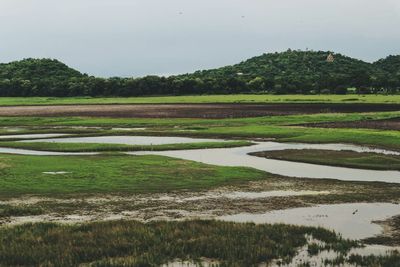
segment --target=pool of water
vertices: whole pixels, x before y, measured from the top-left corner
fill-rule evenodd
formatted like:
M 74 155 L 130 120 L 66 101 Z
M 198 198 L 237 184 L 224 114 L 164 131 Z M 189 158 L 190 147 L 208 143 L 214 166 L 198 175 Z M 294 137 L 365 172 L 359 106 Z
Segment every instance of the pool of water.
M 305 178 L 326 178 L 351 181 L 378 181 L 394 183 L 400 183 L 400 171 L 388 171 L 368 170 L 328 166 L 271 159 L 262 158 L 248 155 L 248 153 L 263 151 L 272 151 L 288 149 L 316 149 L 339 150 L 349 150 L 359 152 L 371 152 L 389 155 L 400 155 L 400 152 L 394 151 L 342 144 L 300 144 L 288 143 L 266 142 L 260 142 L 255 145 L 246 147 L 228 148 L 169 151 L 130 152 L 127 154 L 134 154 L 138 155 L 149 154 L 153 154 L 167 156 L 221 166 L 237 166 L 250 167 L 276 174 L 285 176 Z
M 225 140 L 211 139 L 190 138 L 186 137 L 175 137 L 141 136 L 99 136 L 95 137 L 73 137 L 67 138 L 45 139 L 40 139 L 25 141 L 21 142 L 41 142 L 64 143 L 94 143 L 115 144 L 138 145 L 152 145 L 175 144 L 190 143 L 213 142 L 222 142 Z
M 317 227 L 323 227 L 340 233 L 344 238 L 357 239 L 362 239 L 382 233 L 382 226 L 371 222 L 378 220 L 384 220 L 394 216 L 400 214 L 400 205 L 388 203 L 352 203 L 350 204 L 320 205 L 312 207 L 298 208 L 283 210 L 273 211 L 261 214 L 249 214 L 245 213 L 218 217 L 216 218 L 220 220 L 238 222 L 271 223 L 279 223 L 310 226 Z
M 55 134 L 30 134 L 12 135 L 0 135 L 0 139 L 21 139 L 46 138 L 50 138 L 62 136 L 69 135 L 67 134 L 59 134 L 53 133 Z M 30 143 L 33 140 L 29 140 Z

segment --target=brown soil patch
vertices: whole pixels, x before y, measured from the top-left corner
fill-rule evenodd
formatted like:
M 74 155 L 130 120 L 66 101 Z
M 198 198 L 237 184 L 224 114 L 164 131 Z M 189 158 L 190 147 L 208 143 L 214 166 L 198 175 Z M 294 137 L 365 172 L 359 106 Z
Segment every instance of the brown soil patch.
M 344 113 L 353 112 L 400 111 L 400 105 L 396 104 L 261 104 L 160 104 L 144 104 L 142 105 L 66 105 L 44 106 L 6 106 L 0 107 L 0 116 L 82 116 L 105 117 L 138 118 L 229 118 L 249 117 L 303 114 L 328 113 L 342 112 Z
M 326 128 L 361 128 L 370 129 L 393 130 L 400 130 L 400 117 L 396 117 L 398 118 L 385 119 L 381 120 L 365 120 L 361 121 L 341 122 L 336 122 L 316 123 L 302 124 L 301 126 L 311 127 Z

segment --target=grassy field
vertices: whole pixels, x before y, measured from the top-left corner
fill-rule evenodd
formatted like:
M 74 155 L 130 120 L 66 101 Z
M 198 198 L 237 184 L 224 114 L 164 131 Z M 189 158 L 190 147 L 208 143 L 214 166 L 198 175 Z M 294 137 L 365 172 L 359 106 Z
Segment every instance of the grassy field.
M 180 259 L 201 262 L 202 257 L 214 260 L 224 266 L 257 266 L 262 263 L 268 263 L 275 259 L 279 259 L 283 262 L 288 262 L 296 254 L 296 249 L 307 244 L 306 235 L 310 235 L 319 240 L 326 242 L 325 246 L 318 247 L 316 251 L 330 249 L 344 253 L 352 247 L 359 246 L 356 242 L 343 240 L 334 233 L 320 228 L 301 227 L 282 225 L 268 225 L 238 224 L 225 222 L 207 221 L 175 222 L 156 222 L 145 224 L 137 222 L 115 221 L 72 226 L 52 224 L 44 224 L 26 225 L 8 228 L 0 228 L 0 265 L 5 266 L 136 266 L 157 266 Z
M 209 119 L 141 119 L 99 118 L 69 117 L 59 117 L 55 118 L 37 117 L 32 118 L 28 117 L 0 117 L 0 126 L 13 126 L 48 127 L 47 130 L 41 129 L 40 132 L 62 132 L 62 129 L 53 130 L 50 126 L 61 126 L 65 127 L 74 126 L 128 127 L 144 127 L 147 129 L 140 131 L 122 131 L 98 130 L 97 134 L 104 135 L 160 135 L 181 136 L 234 138 L 274 138 L 278 141 L 285 142 L 330 143 L 351 143 L 400 150 L 400 132 L 396 131 L 373 129 L 355 129 L 349 128 L 337 129 L 300 127 L 299 124 L 310 123 L 345 121 L 374 120 L 400 117 L 400 112 L 380 112 L 378 113 L 327 114 L 282 116 L 215 120 Z M 92 135 L 96 133 L 92 131 Z
M 88 104 L 146 104 L 191 103 L 392 103 L 400 103 L 400 95 L 278 95 L 248 94 L 238 94 L 236 95 L 214 95 L 192 96 L 171 96 L 149 97 L 110 97 L 104 98 L 98 97 L 94 98 L 90 97 L 65 97 L 61 98 L 51 97 L 0 97 L 0 105 L 33 105 Z
M 0 196 L 16 196 L 24 194 L 38 194 L 47 195 L 83 193 L 131 193 L 164 192 L 187 189 L 194 190 L 205 189 L 222 185 L 239 183 L 252 180 L 258 180 L 267 178 L 272 175 L 263 172 L 247 168 L 221 167 L 158 156 L 133 156 L 114 154 L 87 156 L 34 156 L 8 155 L 2 154 L 0 158 Z M 47 174 L 43 172 L 68 172 L 56 175 Z
M 70 152 L 113 152 L 136 151 L 158 151 L 173 150 L 196 149 L 223 148 L 246 146 L 253 144 L 247 141 L 230 141 L 228 142 L 212 142 L 190 143 L 175 144 L 153 145 L 135 145 L 113 144 L 87 143 L 62 143 L 40 142 L 0 142 L 0 147 L 16 148 L 43 151 Z
M 363 169 L 384 170 L 400 170 L 400 156 L 378 154 L 376 153 L 360 153 L 349 151 L 337 151 L 327 150 L 305 149 L 301 150 L 293 149 L 286 150 L 276 151 L 256 152 L 251 154 L 261 157 L 282 160 L 291 161 L 334 166 L 338 166 Z

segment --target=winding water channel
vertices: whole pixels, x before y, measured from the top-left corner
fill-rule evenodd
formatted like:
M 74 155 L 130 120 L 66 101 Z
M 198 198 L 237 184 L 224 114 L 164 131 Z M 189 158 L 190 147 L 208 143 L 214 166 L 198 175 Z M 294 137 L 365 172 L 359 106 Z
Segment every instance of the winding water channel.
M 289 149 L 315 149 L 338 150 L 347 150 L 359 152 L 372 152 L 390 155 L 400 155 L 400 152 L 343 144 L 298 144 L 270 142 L 260 142 L 255 145 L 246 147 L 214 149 L 181 150 L 173 151 L 132 152 L 127 154 L 139 155 L 154 154 L 195 161 L 213 165 L 226 166 L 235 166 L 250 167 L 272 173 L 285 176 L 304 178 L 325 178 L 349 181 L 376 181 L 394 183 L 400 183 L 400 171 L 386 171 L 368 170 L 328 166 L 279 160 L 262 158 L 249 155 L 248 154 L 253 152 L 268 151 L 273 151 Z
M 358 152 L 371 152 L 389 155 L 400 155 L 400 152 L 345 144 L 311 144 L 289 143 L 267 142 L 258 142 L 254 145 L 245 147 L 229 148 L 205 149 L 162 151 L 128 152 L 126 154 L 135 155 L 159 155 L 195 161 L 208 164 L 223 166 L 233 166 L 250 167 L 275 174 L 292 177 L 307 178 L 322 178 L 335 179 L 349 181 L 376 181 L 392 183 L 400 183 L 400 171 L 394 171 L 368 170 L 340 167 L 328 166 L 263 158 L 247 155 L 252 152 L 286 150 L 284 149 L 311 149 L 338 150 L 348 150 Z M 152 145 L 169 144 L 192 143 L 226 141 L 215 139 L 205 139 L 182 137 L 138 136 L 100 136 L 98 137 L 78 137 L 26 140 L 26 142 L 48 142 L 71 143 L 98 143 L 115 144 L 138 145 Z M 57 152 L 41 151 L 7 148 L 0 148 L 0 153 L 20 154 L 31 155 L 91 155 L 97 153 L 79 153 Z M 40 137 L 45 138 L 51 136 L 47 134 Z

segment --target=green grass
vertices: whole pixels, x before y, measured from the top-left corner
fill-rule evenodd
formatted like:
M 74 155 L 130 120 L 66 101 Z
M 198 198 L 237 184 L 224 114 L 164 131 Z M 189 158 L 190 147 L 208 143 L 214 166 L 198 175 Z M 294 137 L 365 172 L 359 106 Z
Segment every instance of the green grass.
M 334 166 L 340 166 L 345 167 L 366 169 L 381 170 L 400 170 L 400 156 L 379 154 L 375 153 L 359 153 L 351 151 L 336 151 L 328 150 L 306 149 L 302 150 L 288 149 L 289 150 L 275 151 L 257 152 L 252 154 L 260 157 L 264 157 L 274 159 L 291 161 Z
M 129 128 L 142 127 L 148 127 L 151 129 L 163 129 L 166 127 L 178 127 L 174 130 L 198 130 L 207 129 L 207 127 L 225 127 L 236 126 L 259 125 L 292 125 L 308 123 L 335 122 L 380 119 L 386 119 L 400 117 L 400 111 L 396 112 L 355 113 L 334 113 L 303 115 L 296 115 L 274 116 L 247 118 L 223 119 L 206 119 L 184 118 L 170 118 L 166 119 L 150 118 L 134 118 L 80 117 L 0 117 L 0 127 L 32 126 L 39 127 L 63 126 L 110 127 L 125 127 Z M 72 130 L 78 131 L 76 128 Z M 80 129 L 82 132 L 84 129 Z M 86 129 L 92 131 L 92 129 Z
M 36 156 L 8 155 L 2 154 L 0 158 L 0 196 L 16 196 L 26 194 L 39 194 L 43 195 L 85 193 L 131 193 L 164 192 L 179 190 L 199 190 L 218 186 L 268 178 L 270 174 L 248 168 L 236 167 L 220 167 L 159 156 L 135 156 L 114 154 L 87 156 Z M 42 172 L 61 172 L 71 172 L 66 174 L 50 175 Z
M 16 148 L 23 149 L 42 151 L 69 152 L 113 152 L 136 151 L 155 151 L 176 150 L 222 148 L 227 148 L 245 146 L 251 145 L 252 143 L 248 141 L 230 141 L 226 142 L 212 142 L 190 143 L 175 144 L 153 145 L 135 145 L 113 144 L 87 143 L 79 143 L 35 142 L 0 142 L 0 147 Z
M 147 127 L 145 131 L 123 132 L 104 130 L 99 130 L 96 135 L 110 135 L 114 134 L 133 135 L 156 135 L 206 137 L 237 138 L 276 138 L 277 141 L 286 142 L 329 143 L 351 143 L 400 150 L 400 131 L 365 129 L 339 129 L 298 127 L 297 124 L 343 121 L 373 120 L 400 117 L 400 112 L 380 112 L 375 113 L 330 114 L 298 115 L 232 119 L 222 119 L 218 120 L 206 119 L 139 119 L 117 118 L 96 118 L 74 117 L 0 117 L 0 126 L 27 126 L 32 127 L 49 126 L 91 126 L 114 127 Z M 46 132 L 54 132 L 51 128 Z M 92 129 L 90 135 L 95 134 Z M 61 133 L 61 128 L 56 130 Z
M 306 235 L 311 235 L 315 238 L 326 243 L 325 250 L 330 249 L 346 253 L 351 247 L 359 246 L 356 242 L 344 240 L 332 232 L 321 228 L 317 228 L 283 225 L 267 225 L 241 224 L 213 221 L 153 222 L 146 224 L 133 221 L 114 221 L 110 222 L 100 222 L 80 225 L 32 224 L 6 228 L 0 228 L 0 266 L 83 266 L 79 264 L 90 264 L 94 266 L 159 266 L 177 259 L 199 261 L 202 257 L 216 260 L 223 266 L 257 266 L 262 263 L 268 263 L 275 259 L 280 259 L 284 262 L 289 262 L 299 248 L 307 244 Z
M 148 104 L 171 103 L 393 103 L 400 103 L 400 95 L 274 95 L 252 94 L 238 94 L 236 95 L 212 95 L 190 96 L 171 96 L 149 97 L 113 97 L 103 98 L 99 97 L 95 98 L 89 97 L 66 97 L 62 98 L 52 97 L 0 97 L 0 105 L 46 105 L 69 104 Z

